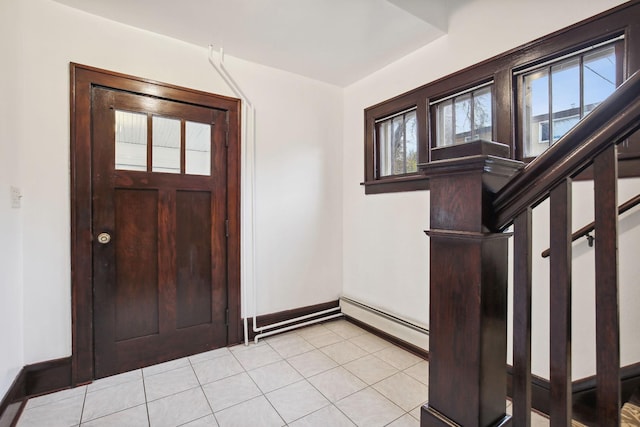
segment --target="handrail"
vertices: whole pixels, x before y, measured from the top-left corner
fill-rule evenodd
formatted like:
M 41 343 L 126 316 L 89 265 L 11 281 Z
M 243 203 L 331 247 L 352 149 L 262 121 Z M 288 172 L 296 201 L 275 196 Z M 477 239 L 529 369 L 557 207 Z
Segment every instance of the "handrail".
M 614 91 L 614 93 L 597 107 L 585 118 L 544 153 L 529 164 L 497 194 L 493 204 L 495 212 L 494 226 L 498 231 L 506 228 L 518 214 L 528 207 L 538 205 L 556 184 L 567 177 L 573 177 L 586 168 L 591 160 L 613 142 L 619 143 L 640 128 L 640 71 L 635 73 Z
M 578 230 L 572 234 L 572 242 L 575 241 L 581 237 L 586 236 L 590 239 L 590 246 L 592 245 L 591 243 L 594 238 L 589 236 L 589 233 L 595 229 L 595 222 L 591 222 Z M 640 204 L 640 193 L 634 197 L 630 199 L 626 202 L 619 206 L 618 214 L 620 215 L 626 212 L 639 204 Z M 549 257 L 551 252 L 549 248 L 542 252 L 541 256 L 544 258 Z

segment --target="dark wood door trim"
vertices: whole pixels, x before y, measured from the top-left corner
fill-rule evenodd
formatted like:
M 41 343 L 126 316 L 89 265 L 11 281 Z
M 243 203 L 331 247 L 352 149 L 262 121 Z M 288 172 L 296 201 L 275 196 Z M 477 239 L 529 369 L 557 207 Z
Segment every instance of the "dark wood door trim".
M 240 100 L 86 66 L 72 63 L 70 67 L 70 100 L 71 110 L 70 114 L 71 136 L 70 147 L 71 187 L 71 272 L 72 306 L 72 384 L 77 385 L 94 380 L 92 260 L 92 220 L 91 149 L 91 100 L 92 88 L 97 86 L 212 108 L 226 110 L 229 123 L 227 160 L 227 211 L 229 223 L 229 236 L 227 240 L 228 301 L 229 318 L 227 344 L 239 343 L 242 338 L 240 334 L 240 166 Z

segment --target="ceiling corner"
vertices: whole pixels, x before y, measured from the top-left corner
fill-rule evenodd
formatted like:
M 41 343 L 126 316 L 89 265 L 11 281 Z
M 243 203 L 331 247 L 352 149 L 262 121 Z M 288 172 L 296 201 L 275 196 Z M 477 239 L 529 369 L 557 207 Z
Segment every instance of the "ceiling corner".
M 444 33 L 448 32 L 448 24 L 453 2 L 451 0 L 447 1 L 441 0 L 386 0 L 390 3 L 398 7 L 422 20 L 436 28 Z

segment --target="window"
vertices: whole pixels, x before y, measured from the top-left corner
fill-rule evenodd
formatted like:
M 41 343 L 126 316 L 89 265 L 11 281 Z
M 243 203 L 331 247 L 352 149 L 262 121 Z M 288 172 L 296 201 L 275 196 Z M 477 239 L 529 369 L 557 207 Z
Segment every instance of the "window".
M 470 89 L 431 103 L 432 113 L 435 117 L 434 121 L 437 125 L 435 130 L 436 134 L 434 139 L 437 147 L 441 147 L 459 144 L 479 139 L 492 140 L 492 119 L 493 115 L 492 94 L 492 87 L 489 83 L 478 87 Z
M 546 63 L 531 70 L 527 70 L 516 73 L 522 80 L 522 99 L 523 153 L 525 158 L 538 156 L 563 136 L 585 116 L 610 95 L 621 82 L 618 71 L 620 62 L 616 56 L 615 41 L 610 41 L 560 59 Z
M 364 143 L 365 175 L 363 185 L 367 194 L 429 189 L 428 167 L 423 172 L 421 165 L 455 156 L 475 155 L 474 147 L 465 143 L 480 139 L 506 144 L 513 159 L 529 161 L 544 152 L 608 97 L 627 76 L 640 69 L 640 2 L 628 2 L 591 18 L 436 80 L 365 109 L 365 139 Z M 640 131 L 618 145 L 619 160 L 619 176 L 640 176 Z
M 395 175 L 399 175 L 417 172 L 418 157 L 417 150 L 417 131 L 416 108 L 410 110 L 401 112 L 392 116 L 381 119 L 376 122 L 376 139 L 377 143 L 379 171 L 378 174 L 381 177 Z
M 211 124 L 181 120 L 143 113 L 115 110 L 115 169 L 119 170 L 142 171 L 209 176 L 211 172 Z M 151 135 L 151 150 L 148 149 L 148 134 Z M 182 161 L 184 156 L 184 166 Z

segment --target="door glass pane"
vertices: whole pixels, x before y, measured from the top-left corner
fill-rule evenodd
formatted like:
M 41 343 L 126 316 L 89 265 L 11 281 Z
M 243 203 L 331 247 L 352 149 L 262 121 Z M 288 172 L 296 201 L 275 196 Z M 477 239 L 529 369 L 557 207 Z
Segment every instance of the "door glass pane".
M 471 111 L 472 107 L 471 100 L 471 94 L 467 94 L 455 98 L 455 144 L 463 143 L 471 140 Z
M 453 100 L 449 100 L 439 103 L 437 106 L 437 146 L 440 147 L 451 145 L 453 144 Z
M 115 169 L 124 170 L 146 171 L 147 167 L 147 115 L 142 113 L 133 113 L 125 111 L 115 110 Z
M 524 99 L 523 114 L 524 118 L 523 135 L 524 157 L 531 157 L 536 156 L 544 152 L 549 145 L 549 74 L 547 69 L 528 74 L 524 78 Z
M 473 139 L 479 138 L 486 140 L 492 140 L 492 104 L 491 87 L 487 87 L 474 92 L 474 120 Z
M 180 120 L 156 116 L 153 116 L 152 127 L 152 172 L 180 173 L 180 147 L 181 143 L 180 126 Z
M 592 110 L 615 90 L 616 86 L 616 67 L 615 48 L 612 46 L 584 55 L 583 63 L 583 74 L 584 86 L 583 90 L 584 106 L 584 113 L 585 115 Z
M 185 127 L 185 168 L 187 174 L 200 175 L 211 175 L 211 125 L 207 124 L 187 121 Z

